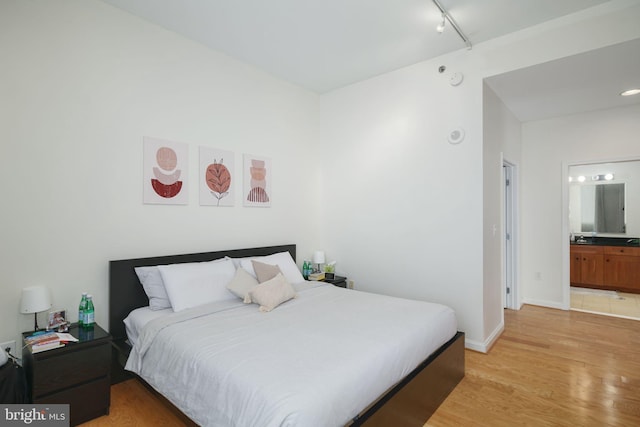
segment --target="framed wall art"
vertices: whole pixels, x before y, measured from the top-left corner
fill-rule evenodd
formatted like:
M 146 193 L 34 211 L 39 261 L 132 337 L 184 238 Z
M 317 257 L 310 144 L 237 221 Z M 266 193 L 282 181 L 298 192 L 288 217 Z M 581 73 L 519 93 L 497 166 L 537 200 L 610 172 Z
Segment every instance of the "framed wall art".
M 188 192 L 187 188 L 188 172 L 188 144 L 148 137 L 144 137 L 143 142 L 143 200 L 145 204 L 179 204 L 184 205 L 188 203 Z
M 273 179 L 271 159 L 259 156 L 244 154 L 243 204 L 248 207 L 270 207 L 272 198 L 271 189 L 271 184 Z
M 229 151 L 209 147 L 199 146 L 199 181 L 200 205 L 205 206 L 234 206 L 235 198 L 235 189 L 236 177 L 235 170 L 234 153 Z

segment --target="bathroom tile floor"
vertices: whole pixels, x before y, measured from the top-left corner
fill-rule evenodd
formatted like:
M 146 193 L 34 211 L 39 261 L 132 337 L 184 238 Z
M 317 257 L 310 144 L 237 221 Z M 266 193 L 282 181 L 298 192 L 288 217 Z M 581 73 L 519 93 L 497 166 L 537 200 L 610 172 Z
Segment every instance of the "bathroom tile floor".
M 640 320 L 640 294 L 636 294 L 612 291 L 572 287 L 571 288 L 571 300 L 570 305 L 572 310 L 583 311 L 620 317 L 631 318 Z

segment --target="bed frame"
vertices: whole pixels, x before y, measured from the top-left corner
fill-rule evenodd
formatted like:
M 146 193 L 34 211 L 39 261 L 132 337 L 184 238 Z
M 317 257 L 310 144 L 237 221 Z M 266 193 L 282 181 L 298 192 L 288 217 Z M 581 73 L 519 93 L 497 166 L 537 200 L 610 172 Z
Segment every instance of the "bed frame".
M 390 389 L 350 422 L 348 426 L 422 426 L 460 381 L 464 376 L 464 333 L 458 332 L 450 341 L 446 343 L 395 386 Z M 109 330 L 113 338 L 113 356 L 112 383 L 116 383 L 134 376 L 123 369 L 131 349 L 128 343 L 123 320 L 134 309 L 149 305 L 148 299 L 134 271 L 134 267 L 168 264 L 209 261 L 226 256 L 233 257 L 264 256 L 280 252 L 287 251 L 296 259 L 296 245 L 286 245 L 167 256 L 110 261 L 109 266 Z

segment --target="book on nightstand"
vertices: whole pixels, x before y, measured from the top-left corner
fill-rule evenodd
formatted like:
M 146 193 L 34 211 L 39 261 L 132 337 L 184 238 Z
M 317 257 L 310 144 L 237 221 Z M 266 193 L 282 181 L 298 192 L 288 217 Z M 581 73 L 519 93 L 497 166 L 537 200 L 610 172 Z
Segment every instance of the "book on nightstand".
M 325 277 L 325 273 L 323 272 L 318 272 L 320 273 L 315 273 L 309 274 L 309 280 L 314 281 L 322 281 Z
M 25 346 L 29 346 L 33 354 L 48 350 L 59 348 L 65 346 L 66 343 L 70 341 L 78 341 L 78 339 L 67 333 L 57 333 L 54 331 L 47 331 L 45 332 L 37 332 L 30 336 L 24 338 Z
M 52 342 L 41 344 L 32 345 L 31 348 L 32 353 L 34 354 L 45 351 L 62 347 L 66 346 L 65 345 L 65 343 L 58 341 L 52 341 Z
M 55 341 L 60 341 L 55 331 L 41 331 L 39 332 L 35 332 L 34 334 L 24 338 L 25 344 L 33 346 L 34 345 L 38 345 L 47 343 Z

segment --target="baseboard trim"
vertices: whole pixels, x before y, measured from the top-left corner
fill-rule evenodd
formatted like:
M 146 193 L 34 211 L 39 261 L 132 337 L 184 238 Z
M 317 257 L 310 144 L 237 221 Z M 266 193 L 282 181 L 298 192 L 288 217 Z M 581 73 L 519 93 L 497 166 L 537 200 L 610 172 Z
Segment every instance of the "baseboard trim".
M 475 351 L 483 353 L 488 353 L 492 346 L 493 346 L 504 330 L 504 322 L 501 322 L 496 328 L 484 342 L 466 339 L 465 342 L 465 348 Z
M 532 305 L 539 306 L 556 309 L 564 310 L 568 310 L 568 307 L 564 307 L 564 304 L 553 301 L 542 300 L 532 299 L 525 299 L 522 304 L 527 304 Z

